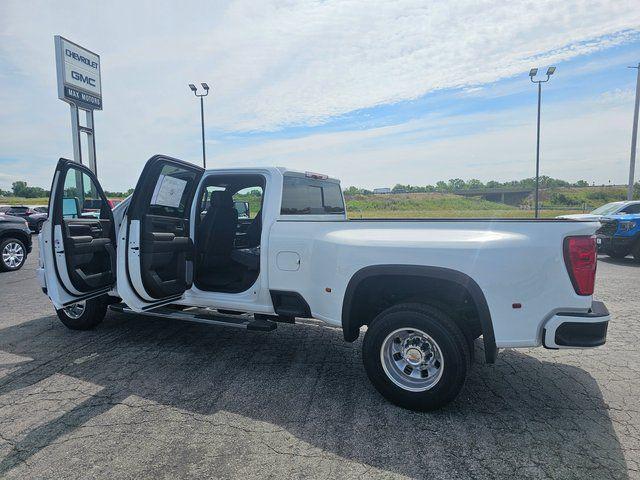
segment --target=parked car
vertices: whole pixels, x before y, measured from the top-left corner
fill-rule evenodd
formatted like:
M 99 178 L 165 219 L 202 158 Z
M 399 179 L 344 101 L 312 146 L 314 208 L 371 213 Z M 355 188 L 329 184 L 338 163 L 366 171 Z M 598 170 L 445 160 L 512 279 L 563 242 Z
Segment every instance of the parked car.
M 610 215 L 600 218 L 601 227 L 597 232 L 597 240 L 598 251 L 616 259 L 623 258 L 631 254 L 637 262 L 640 262 L 640 213 L 638 214 L 630 214 Z
M 5 214 L 22 218 L 26 220 L 30 229 L 36 233 L 40 231 L 44 222 L 48 218 L 48 213 L 43 213 L 33 209 L 32 207 L 21 205 L 15 205 L 13 206 L 8 206 L 0 207 L 0 212 Z
M 430 410 L 451 402 L 458 394 L 473 363 L 473 340 L 483 336 L 485 361 L 494 363 L 499 348 L 544 347 L 552 349 L 589 348 L 604 344 L 610 316 L 604 304 L 593 299 L 596 264 L 595 232 L 600 223 L 568 220 L 501 219 L 348 220 L 339 181 L 324 175 L 261 167 L 206 171 L 193 164 L 159 155 L 148 160 L 132 196 L 112 211 L 94 174 L 74 161 L 59 160 L 51 197 L 53 216 L 40 232 L 41 258 L 38 279 L 68 329 L 90 329 L 101 323 L 108 308 L 155 317 L 266 332 L 277 328 L 277 322 L 295 323 L 297 317 L 314 318 L 341 329 L 346 342 L 357 340 L 363 326 L 368 327 L 362 343 L 364 368 L 375 388 L 390 401 L 409 409 Z M 261 189 L 261 210 L 244 228 L 241 248 L 235 241 L 240 223 L 232 195 L 248 189 Z M 98 219 L 84 214 L 85 199 L 77 198 L 77 180 L 88 179 L 93 184 L 78 190 L 95 192 L 102 205 Z M 212 206 L 201 216 L 208 190 Z
M 12 271 L 20 269 L 24 264 L 32 248 L 31 233 L 26 221 L 22 218 L 4 214 L 0 216 L 0 271 Z
M 614 202 L 608 203 L 597 208 L 590 213 L 580 214 L 570 214 L 557 217 L 557 218 L 570 219 L 584 221 L 599 221 L 602 217 L 610 215 L 627 214 L 636 214 L 640 213 L 640 201 L 618 201 Z

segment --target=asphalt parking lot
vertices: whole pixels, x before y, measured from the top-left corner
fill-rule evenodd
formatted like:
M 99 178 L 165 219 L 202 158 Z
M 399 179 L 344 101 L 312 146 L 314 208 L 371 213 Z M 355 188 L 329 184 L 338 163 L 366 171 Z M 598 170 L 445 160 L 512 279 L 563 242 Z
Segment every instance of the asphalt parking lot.
M 257 333 L 110 313 L 96 330 L 89 332 L 68 331 L 58 320 L 48 299 L 40 292 L 35 277 L 37 245 L 23 270 L 0 275 L 0 478 L 170 478 L 183 477 L 306 478 L 397 477 L 432 478 L 640 478 L 640 266 L 629 259 L 615 262 L 602 258 L 598 266 L 597 297 L 605 301 L 613 316 L 606 346 L 591 351 L 502 350 L 495 365 L 484 365 L 481 342 L 476 342 L 476 364 L 459 399 L 444 410 L 428 414 L 405 411 L 384 401 L 367 381 L 361 362 L 359 344 L 345 344 L 340 331 L 309 320 L 295 326 L 282 324 L 273 333 Z

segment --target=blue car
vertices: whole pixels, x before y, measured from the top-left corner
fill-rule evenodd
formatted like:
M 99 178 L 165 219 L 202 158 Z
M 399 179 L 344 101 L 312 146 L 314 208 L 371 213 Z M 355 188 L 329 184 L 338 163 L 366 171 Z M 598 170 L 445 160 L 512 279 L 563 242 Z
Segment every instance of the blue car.
M 623 258 L 630 254 L 632 254 L 637 262 L 640 262 L 640 214 L 620 214 L 604 216 L 600 219 L 601 227 L 596 233 L 598 251 L 608 255 L 613 258 Z

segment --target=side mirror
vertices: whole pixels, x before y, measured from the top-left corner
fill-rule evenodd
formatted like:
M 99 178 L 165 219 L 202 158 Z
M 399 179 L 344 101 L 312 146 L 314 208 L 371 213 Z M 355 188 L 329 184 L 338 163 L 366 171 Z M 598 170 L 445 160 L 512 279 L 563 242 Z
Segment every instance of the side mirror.
M 79 218 L 80 212 L 80 203 L 78 197 L 66 197 L 62 199 L 62 214 L 63 218 Z
M 248 202 L 242 201 L 234 201 L 234 208 L 236 209 L 239 218 L 250 218 L 250 207 Z

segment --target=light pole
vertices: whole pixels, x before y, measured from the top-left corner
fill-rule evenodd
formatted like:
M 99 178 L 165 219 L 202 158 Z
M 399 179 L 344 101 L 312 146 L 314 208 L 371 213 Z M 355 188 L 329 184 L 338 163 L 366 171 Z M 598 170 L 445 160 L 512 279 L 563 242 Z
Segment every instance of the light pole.
M 630 68 L 634 68 L 638 70 L 637 75 L 636 91 L 634 115 L 633 121 L 632 138 L 630 161 L 629 179 L 627 196 L 627 200 L 633 200 L 635 169 L 636 146 L 637 142 L 638 119 L 640 99 L 640 63 L 635 67 L 627 67 Z
M 202 94 L 198 94 L 197 87 L 193 84 L 189 84 L 189 88 L 192 90 L 196 97 L 200 97 L 201 115 L 201 120 L 202 142 L 203 168 L 207 169 L 206 168 L 206 160 L 205 141 L 204 118 L 203 98 L 207 96 L 209 92 L 209 86 L 205 83 L 201 83 L 202 87 L 206 93 Z
M 546 79 L 542 80 L 534 80 L 534 78 L 537 74 L 538 70 L 537 68 L 532 68 L 529 73 L 531 82 L 537 84 L 538 88 L 537 121 L 537 132 L 536 155 L 536 177 L 535 200 L 535 218 L 539 218 L 539 162 L 540 140 L 540 127 L 541 105 L 541 84 L 548 82 L 551 75 L 555 72 L 556 68 L 555 66 L 549 66 L 546 75 Z

